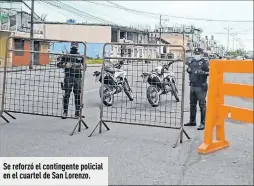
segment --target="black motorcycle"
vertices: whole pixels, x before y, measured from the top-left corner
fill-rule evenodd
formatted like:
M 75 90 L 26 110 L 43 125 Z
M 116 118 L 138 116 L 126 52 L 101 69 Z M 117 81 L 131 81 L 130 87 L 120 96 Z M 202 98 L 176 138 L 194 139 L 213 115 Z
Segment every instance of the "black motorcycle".
M 114 101 L 114 95 L 124 91 L 130 101 L 133 101 L 133 96 L 132 91 L 129 85 L 128 81 L 126 77 L 127 73 L 125 72 L 127 71 L 121 70 L 123 63 L 122 61 L 118 63 L 113 65 L 114 66 L 105 66 L 104 69 L 104 77 L 103 96 L 103 101 L 104 105 L 108 106 L 112 106 Z M 101 72 L 97 71 L 95 71 L 93 75 L 94 77 L 95 75 L 95 80 L 96 82 L 100 81 L 101 84 L 102 82 L 102 76 Z M 102 97 L 101 92 L 102 94 L 102 85 L 99 90 L 100 95 L 100 99 Z
M 169 63 L 159 66 L 155 69 L 153 70 L 149 73 L 142 73 L 143 82 L 148 84 L 150 85 L 147 89 L 147 99 L 149 102 L 153 107 L 157 107 L 159 104 L 161 95 L 171 92 L 174 97 L 175 97 L 177 103 L 178 102 L 180 101 L 178 91 L 176 85 L 176 80 L 175 76 L 173 72 L 168 70 L 170 66 L 174 63 L 174 61 L 170 61 Z

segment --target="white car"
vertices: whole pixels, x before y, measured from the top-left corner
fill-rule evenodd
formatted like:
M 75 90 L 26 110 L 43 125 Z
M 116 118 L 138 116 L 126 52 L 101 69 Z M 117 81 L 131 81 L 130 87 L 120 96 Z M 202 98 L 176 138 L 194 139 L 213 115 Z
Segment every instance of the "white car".
M 239 60 L 243 60 L 246 59 L 242 56 L 237 56 L 236 59 Z

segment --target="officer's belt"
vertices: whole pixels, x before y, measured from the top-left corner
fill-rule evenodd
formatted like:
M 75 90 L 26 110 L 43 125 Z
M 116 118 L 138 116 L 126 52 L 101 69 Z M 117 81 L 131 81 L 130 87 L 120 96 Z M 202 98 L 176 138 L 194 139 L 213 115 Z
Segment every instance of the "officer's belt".
M 198 87 L 199 87 L 203 86 L 203 82 L 202 84 L 190 83 L 189 82 L 189 86 Z

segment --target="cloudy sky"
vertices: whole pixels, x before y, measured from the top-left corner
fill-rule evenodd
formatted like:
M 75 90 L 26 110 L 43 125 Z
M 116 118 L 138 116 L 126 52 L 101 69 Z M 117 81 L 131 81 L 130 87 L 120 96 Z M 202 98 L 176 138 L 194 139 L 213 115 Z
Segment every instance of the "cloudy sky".
M 124 25 L 150 25 L 154 26 L 159 24 L 159 14 L 163 14 L 163 25 L 180 25 L 185 24 L 189 25 L 191 24 L 203 29 L 204 33 L 203 36 L 207 35 L 210 37 L 212 34 L 217 41 L 227 47 L 227 31 L 223 28 L 232 28 L 231 33 L 239 33 L 234 37 L 238 40 L 235 42 L 235 48 L 242 46 L 248 50 L 253 50 L 253 22 L 227 22 L 205 21 L 177 18 L 175 17 L 197 18 L 217 20 L 230 20 L 249 21 L 253 21 L 253 1 L 182 1 L 110 1 L 76 1 L 60 1 L 62 2 L 84 12 L 114 23 Z M 47 21 L 65 21 L 71 18 L 76 20 L 79 22 L 95 22 L 86 16 L 78 16 L 63 10 L 58 9 L 43 2 L 35 1 L 35 10 L 38 15 L 47 14 Z M 116 6 L 112 2 L 130 9 L 154 13 L 155 14 L 141 14 L 111 7 L 109 6 Z M 230 35 L 230 48 L 233 49 L 233 37 Z M 30 5 L 31 1 L 26 2 Z

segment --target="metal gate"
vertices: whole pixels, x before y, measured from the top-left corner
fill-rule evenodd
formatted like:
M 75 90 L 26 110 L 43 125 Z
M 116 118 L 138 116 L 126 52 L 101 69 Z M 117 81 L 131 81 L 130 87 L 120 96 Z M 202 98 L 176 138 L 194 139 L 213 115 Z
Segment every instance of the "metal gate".
M 101 82 L 100 93 L 101 98 L 100 111 L 100 121 L 90 135 L 91 137 L 98 126 L 100 134 L 102 130 L 102 124 L 108 130 L 107 122 L 123 124 L 140 125 L 145 126 L 180 129 L 180 142 L 182 143 L 183 132 L 189 138 L 183 127 L 184 100 L 185 78 L 185 50 L 183 46 L 175 45 L 133 44 L 123 43 L 108 43 L 104 45 L 103 56 L 103 63 L 101 71 L 94 74 L 97 80 Z M 117 53 L 112 53 L 111 48 L 124 48 L 128 55 Z M 166 49 L 167 53 L 163 54 L 159 55 L 160 47 Z M 174 54 L 174 59 L 169 58 Z M 125 57 L 127 56 L 134 56 L 132 57 Z M 158 54 L 160 58 L 157 58 Z
M 62 40 L 33 39 L 27 38 L 9 37 L 6 44 L 7 49 L 3 74 L 2 104 L 1 105 L 0 116 L 9 124 L 9 120 L 3 115 L 6 114 L 14 119 L 16 118 L 9 113 L 17 113 L 35 115 L 67 118 L 77 119 L 79 121 L 71 134 L 71 136 L 79 125 L 79 132 L 81 129 L 81 124 L 88 128 L 83 120 L 84 116 L 82 116 L 83 104 L 83 95 L 86 65 L 86 44 L 82 42 L 77 42 L 79 51 L 83 54 L 71 54 L 66 51 L 66 46 L 70 48 L 71 42 Z M 36 43 L 38 47 L 33 51 L 29 50 L 31 41 L 32 42 Z

